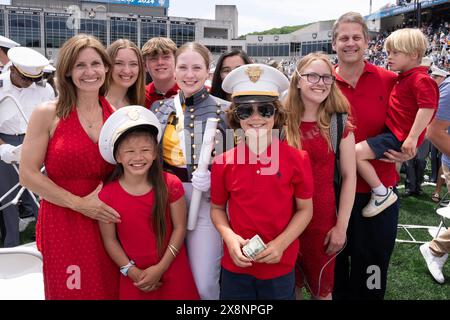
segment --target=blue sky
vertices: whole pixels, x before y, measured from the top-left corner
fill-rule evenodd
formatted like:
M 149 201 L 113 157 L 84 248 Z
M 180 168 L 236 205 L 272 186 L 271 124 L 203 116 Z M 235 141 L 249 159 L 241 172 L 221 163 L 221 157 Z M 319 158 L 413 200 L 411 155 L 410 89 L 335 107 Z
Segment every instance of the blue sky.
M 238 26 L 240 35 L 255 31 L 261 31 L 275 27 L 279 27 L 287 25 L 298 25 L 323 20 L 329 20 L 337 18 L 342 14 L 349 11 L 357 11 L 364 15 L 369 14 L 370 0 L 238 0 L 170 0 L 169 15 L 174 16 L 210 19 L 214 19 L 215 11 L 215 4 L 237 5 L 239 16 Z M 395 0 L 372 0 L 372 12 L 389 3 L 395 3 Z

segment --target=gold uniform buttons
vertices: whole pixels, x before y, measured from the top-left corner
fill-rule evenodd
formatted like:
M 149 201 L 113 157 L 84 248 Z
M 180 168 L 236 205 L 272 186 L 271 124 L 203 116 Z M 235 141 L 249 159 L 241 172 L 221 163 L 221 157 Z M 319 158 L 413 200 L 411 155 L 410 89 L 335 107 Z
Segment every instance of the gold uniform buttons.
M 190 118 L 193 119 L 195 118 L 195 115 L 191 115 Z
M 192 114 L 194 112 L 194 108 L 190 108 L 191 109 L 189 110 Z
M 189 135 L 193 138 L 194 137 L 194 133 L 192 133 Z
M 191 122 L 189 125 L 190 128 L 193 128 L 194 126 L 193 122 L 192 124 Z

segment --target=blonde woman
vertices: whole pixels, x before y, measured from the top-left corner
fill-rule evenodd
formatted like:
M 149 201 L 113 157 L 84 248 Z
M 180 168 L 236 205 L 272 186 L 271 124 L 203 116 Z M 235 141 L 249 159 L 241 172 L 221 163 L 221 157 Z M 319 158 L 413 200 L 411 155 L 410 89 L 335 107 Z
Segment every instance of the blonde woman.
M 118 109 L 128 105 L 137 105 L 144 106 L 145 98 L 145 70 L 142 57 L 139 49 L 134 43 L 127 39 L 118 39 L 107 48 L 108 54 L 112 62 L 112 69 L 109 75 L 109 86 L 106 98 L 114 108 Z
M 105 251 L 101 238 L 98 221 L 109 223 L 120 222 L 120 217 L 116 211 L 99 200 L 98 195 L 103 181 L 114 168 L 101 158 L 98 146 L 99 133 L 104 122 L 114 110 L 103 96 L 107 90 L 107 79 L 111 65 L 109 57 L 101 43 L 92 36 L 80 34 L 66 41 L 60 51 L 57 69 L 59 100 L 37 106 L 30 119 L 26 136 L 23 144 L 20 171 L 20 180 L 21 184 L 36 193 L 42 198 L 36 230 L 37 245 L 43 256 L 44 287 L 46 299 L 117 299 L 119 271 Z M 47 176 L 39 170 L 44 163 Z
M 300 60 L 290 83 L 289 91 L 286 102 L 286 107 L 288 114 L 287 129 L 286 136 L 289 144 L 293 146 L 307 151 L 311 159 L 314 183 L 313 206 L 313 217 L 306 229 L 300 237 L 300 246 L 298 264 L 299 270 L 297 282 L 298 286 L 306 284 L 314 299 L 330 299 L 333 289 L 335 256 L 343 247 L 346 241 L 346 231 L 354 199 L 356 180 L 355 142 L 351 126 L 348 122 L 343 131 L 342 139 L 339 146 L 340 158 L 339 164 L 342 177 L 342 182 L 338 208 L 336 208 L 334 188 L 333 184 L 335 155 L 331 143 L 330 128 L 331 118 L 334 113 L 349 113 L 349 104 L 335 83 L 333 68 L 326 55 L 319 53 L 311 53 Z

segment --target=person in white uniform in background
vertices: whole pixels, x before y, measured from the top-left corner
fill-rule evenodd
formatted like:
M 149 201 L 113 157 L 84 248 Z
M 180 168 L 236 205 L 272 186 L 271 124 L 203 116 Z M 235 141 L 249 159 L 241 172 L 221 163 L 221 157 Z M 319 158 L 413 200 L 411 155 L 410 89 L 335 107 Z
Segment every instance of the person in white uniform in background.
M 8 72 L 0 74 L 0 99 L 9 96 L 14 97 L 18 102 L 27 119 L 38 104 L 54 99 L 54 92 L 50 85 L 41 82 L 44 68 L 50 63 L 43 55 L 29 48 L 23 47 L 13 47 L 8 52 L 8 57 L 12 63 Z M 20 181 L 18 175 L 11 163 L 18 163 L 20 158 L 20 150 L 17 146 L 22 144 L 27 127 L 27 122 L 14 104 L 13 99 L 5 99 L 0 105 L 0 196 L 2 196 Z M 13 247 L 20 244 L 19 229 L 19 211 L 17 206 L 10 205 L 2 210 L 2 236 L 5 247 Z M 24 192 L 21 198 L 23 207 L 29 215 L 37 216 L 37 208 L 28 192 Z M 2 206 L 13 199 L 17 193 L 13 193 L 2 201 Z
M 11 63 L 7 55 L 8 52 L 10 48 L 16 47 L 20 46 L 20 44 L 6 37 L 0 35 L 0 65 L 1 63 L 0 70 L 0 74 L 9 70 Z

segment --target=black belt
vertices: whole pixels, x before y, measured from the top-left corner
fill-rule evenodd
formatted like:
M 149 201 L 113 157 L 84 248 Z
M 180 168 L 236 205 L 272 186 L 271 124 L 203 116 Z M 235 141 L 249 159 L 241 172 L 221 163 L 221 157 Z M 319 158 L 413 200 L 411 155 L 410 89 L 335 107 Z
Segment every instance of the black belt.
M 25 134 L 26 133 L 22 133 L 10 134 L 0 133 L 2 135 L 9 136 L 13 136 L 11 137 L 16 136 L 24 136 Z
M 164 161 L 163 166 L 164 171 L 171 173 L 175 175 L 183 182 L 192 182 L 189 180 L 187 168 L 184 168 L 173 166 L 165 162 Z

